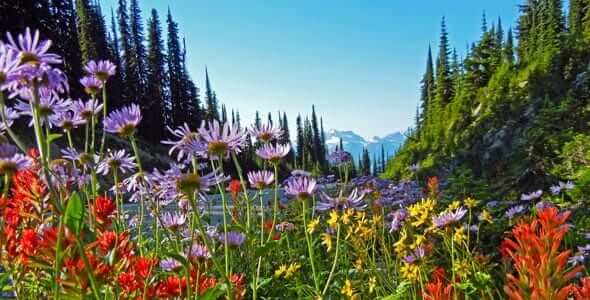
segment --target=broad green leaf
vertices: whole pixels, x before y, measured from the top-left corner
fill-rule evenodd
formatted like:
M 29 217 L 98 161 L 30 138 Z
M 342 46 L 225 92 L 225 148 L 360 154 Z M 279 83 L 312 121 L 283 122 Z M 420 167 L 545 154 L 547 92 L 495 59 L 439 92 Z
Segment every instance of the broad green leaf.
M 79 235 L 81 230 L 84 216 L 84 209 L 83 204 L 77 192 L 74 192 L 68 200 L 65 211 L 64 216 L 64 222 L 66 225 L 74 234 Z
M 47 139 L 48 143 L 51 143 L 56 140 L 62 137 L 62 134 L 54 133 L 47 135 Z
M 227 288 L 226 284 L 219 284 L 214 287 L 207 290 L 208 291 L 198 297 L 201 300 L 215 300 L 219 299 L 222 295 L 224 295 L 227 289 Z

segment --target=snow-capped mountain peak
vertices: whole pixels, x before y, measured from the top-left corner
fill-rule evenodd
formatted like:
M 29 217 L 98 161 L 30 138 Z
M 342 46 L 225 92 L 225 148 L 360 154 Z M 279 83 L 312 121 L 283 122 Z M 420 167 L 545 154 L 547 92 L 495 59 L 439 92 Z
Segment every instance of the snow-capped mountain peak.
M 390 156 L 401 146 L 405 139 L 405 136 L 400 132 L 396 132 L 380 137 L 376 136 L 366 139 L 353 131 L 347 130 L 342 131 L 334 129 L 330 129 L 326 135 L 326 143 L 329 151 L 333 151 L 340 142 L 341 138 L 344 150 L 350 152 L 357 161 L 365 146 L 369 151 L 370 156 L 380 158 L 381 152 L 382 145 L 386 156 Z

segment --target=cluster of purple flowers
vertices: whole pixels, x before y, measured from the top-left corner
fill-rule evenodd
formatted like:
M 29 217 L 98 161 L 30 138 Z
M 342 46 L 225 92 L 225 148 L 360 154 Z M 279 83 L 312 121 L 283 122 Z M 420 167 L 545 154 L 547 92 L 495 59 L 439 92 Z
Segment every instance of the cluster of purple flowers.
M 409 215 L 408 210 L 405 208 L 401 208 L 391 213 L 390 215 L 392 218 L 392 220 L 390 224 L 390 233 L 396 232 L 400 230 L 403 225 L 404 225 L 405 221 Z
M 397 184 L 390 184 L 385 188 L 380 189 L 380 197 L 378 200 L 379 205 L 397 207 L 410 205 L 424 198 L 424 195 L 421 187 L 414 181 L 402 181 Z
M 337 210 L 342 211 L 350 208 L 353 209 L 364 209 L 367 205 L 363 200 L 365 194 L 361 192 L 359 193 L 358 189 L 354 188 L 348 196 L 339 195 L 334 198 L 323 192 L 320 193 L 321 202 L 320 200 L 316 205 L 316 210 L 318 211 Z
M 550 190 L 553 195 L 559 195 L 562 191 L 574 189 L 574 185 L 573 182 L 569 181 L 565 182 L 565 183 L 561 181 L 557 184 L 550 187 Z
M 330 164 L 330 165 L 338 167 L 346 164 L 351 162 L 352 160 L 352 155 L 348 152 L 341 150 L 335 150 L 334 152 L 330 153 L 327 157 L 327 159 Z

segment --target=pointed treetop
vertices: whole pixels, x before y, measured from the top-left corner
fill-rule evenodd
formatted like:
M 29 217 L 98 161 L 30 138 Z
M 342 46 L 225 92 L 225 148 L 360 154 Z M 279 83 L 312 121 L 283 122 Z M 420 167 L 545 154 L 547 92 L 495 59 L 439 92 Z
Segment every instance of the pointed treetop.
M 482 24 L 481 29 L 483 33 L 487 32 L 488 31 L 487 28 L 487 23 L 485 9 L 482 14 Z

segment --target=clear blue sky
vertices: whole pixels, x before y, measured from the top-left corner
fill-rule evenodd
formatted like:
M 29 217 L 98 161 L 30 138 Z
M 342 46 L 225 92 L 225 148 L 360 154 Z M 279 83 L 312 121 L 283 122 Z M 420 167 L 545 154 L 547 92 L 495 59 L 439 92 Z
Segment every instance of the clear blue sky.
M 419 95 L 419 82 L 424 71 L 427 46 L 431 43 L 436 56 L 441 16 L 445 15 L 451 43 L 463 55 L 468 43 L 479 38 L 482 14 L 485 9 L 488 23 L 495 22 L 500 15 L 505 30 L 510 26 L 515 27 L 519 0 L 475 1 L 471 0 L 387 1 L 319 1 L 315 0 L 291 1 L 232 1 L 218 0 L 200 1 L 178 0 L 172 1 L 140 0 L 143 14 L 147 17 L 153 7 L 157 9 L 165 26 L 166 7 L 170 7 L 173 17 L 179 24 L 181 35 L 186 38 L 188 52 L 187 63 L 193 79 L 201 89 L 204 85 L 204 69 L 207 64 L 213 85 L 221 102 L 240 111 L 243 123 L 251 122 L 257 109 L 265 116 L 270 111 L 275 119 L 277 110 L 287 111 L 293 131 L 296 113 L 310 113 L 312 103 L 323 118 L 326 129 L 352 130 L 366 137 L 388 134 L 412 126 Z M 101 0 L 108 24 L 110 20 L 110 8 L 116 9 L 116 0 Z

